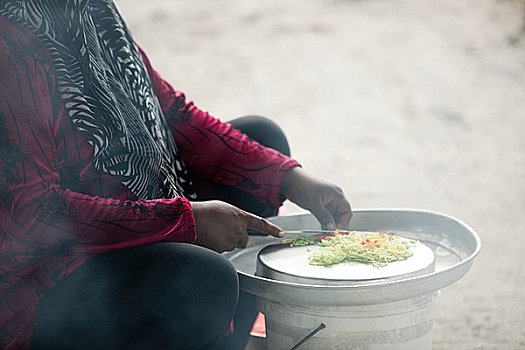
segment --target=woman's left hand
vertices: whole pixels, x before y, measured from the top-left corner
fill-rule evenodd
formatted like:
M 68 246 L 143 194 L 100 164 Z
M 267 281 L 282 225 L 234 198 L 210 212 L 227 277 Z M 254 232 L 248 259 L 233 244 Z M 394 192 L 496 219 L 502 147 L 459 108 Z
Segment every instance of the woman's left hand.
M 331 230 L 340 229 L 348 229 L 352 212 L 350 204 L 346 198 L 341 188 L 331 183 L 323 181 L 311 176 L 301 168 L 296 167 L 289 170 L 285 176 L 282 185 L 281 191 L 285 197 L 301 207 L 310 211 L 320 222 L 323 229 Z

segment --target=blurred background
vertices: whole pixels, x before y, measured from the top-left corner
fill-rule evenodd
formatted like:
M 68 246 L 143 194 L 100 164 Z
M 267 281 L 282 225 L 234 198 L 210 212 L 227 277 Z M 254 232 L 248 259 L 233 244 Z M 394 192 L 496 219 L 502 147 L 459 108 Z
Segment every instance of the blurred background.
M 341 185 L 355 209 L 374 208 L 411 208 L 432 210 L 451 215 L 471 225 L 481 236 L 483 247 L 471 270 L 462 280 L 443 290 L 441 306 L 434 323 L 434 349 L 525 349 L 525 176 L 525 0 L 285 0 L 245 1 L 221 0 L 116 0 L 135 37 L 162 76 L 198 106 L 224 121 L 247 114 L 270 116 L 284 129 L 289 138 L 293 155 L 308 171 Z M 288 202 L 283 209 L 286 214 L 301 212 Z

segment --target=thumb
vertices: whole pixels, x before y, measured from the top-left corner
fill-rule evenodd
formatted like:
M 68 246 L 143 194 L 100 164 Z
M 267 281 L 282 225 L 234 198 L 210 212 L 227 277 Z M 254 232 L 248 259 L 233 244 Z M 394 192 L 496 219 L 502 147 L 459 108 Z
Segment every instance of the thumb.
M 332 216 L 328 210 L 323 207 L 319 207 L 311 210 L 312 213 L 317 219 L 320 223 L 322 227 L 322 229 L 331 230 L 335 230 L 336 228 L 335 222 Z

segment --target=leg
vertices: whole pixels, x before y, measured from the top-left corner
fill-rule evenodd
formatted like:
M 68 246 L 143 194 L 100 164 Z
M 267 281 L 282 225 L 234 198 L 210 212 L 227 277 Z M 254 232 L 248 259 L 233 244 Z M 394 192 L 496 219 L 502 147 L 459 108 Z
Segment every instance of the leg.
M 225 258 L 207 249 L 183 243 L 160 243 L 97 255 L 60 283 L 44 297 L 39 305 L 37 326 L 31 341 L 31 349 L 211 349 L 226 332 L 235 309 L 238 292 L 238 281 L 235 269 Z

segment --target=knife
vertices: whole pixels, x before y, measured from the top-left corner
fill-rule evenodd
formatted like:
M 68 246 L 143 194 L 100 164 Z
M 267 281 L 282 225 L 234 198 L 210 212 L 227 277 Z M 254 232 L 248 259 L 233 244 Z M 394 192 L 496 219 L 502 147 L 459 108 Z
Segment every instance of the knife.
M 292 234 L 324 234 L 343 233 L 348 233 L 352 231 L 340 230 L 324 230 L 318 229 L 320 230 L 287 230 L 283 231 L 285 235 Z M 267 234 L 262 233 L 258 231 L 250 229 L 248 229 L 248 234 L 251 235 L 263 236 L 267 236 Z

